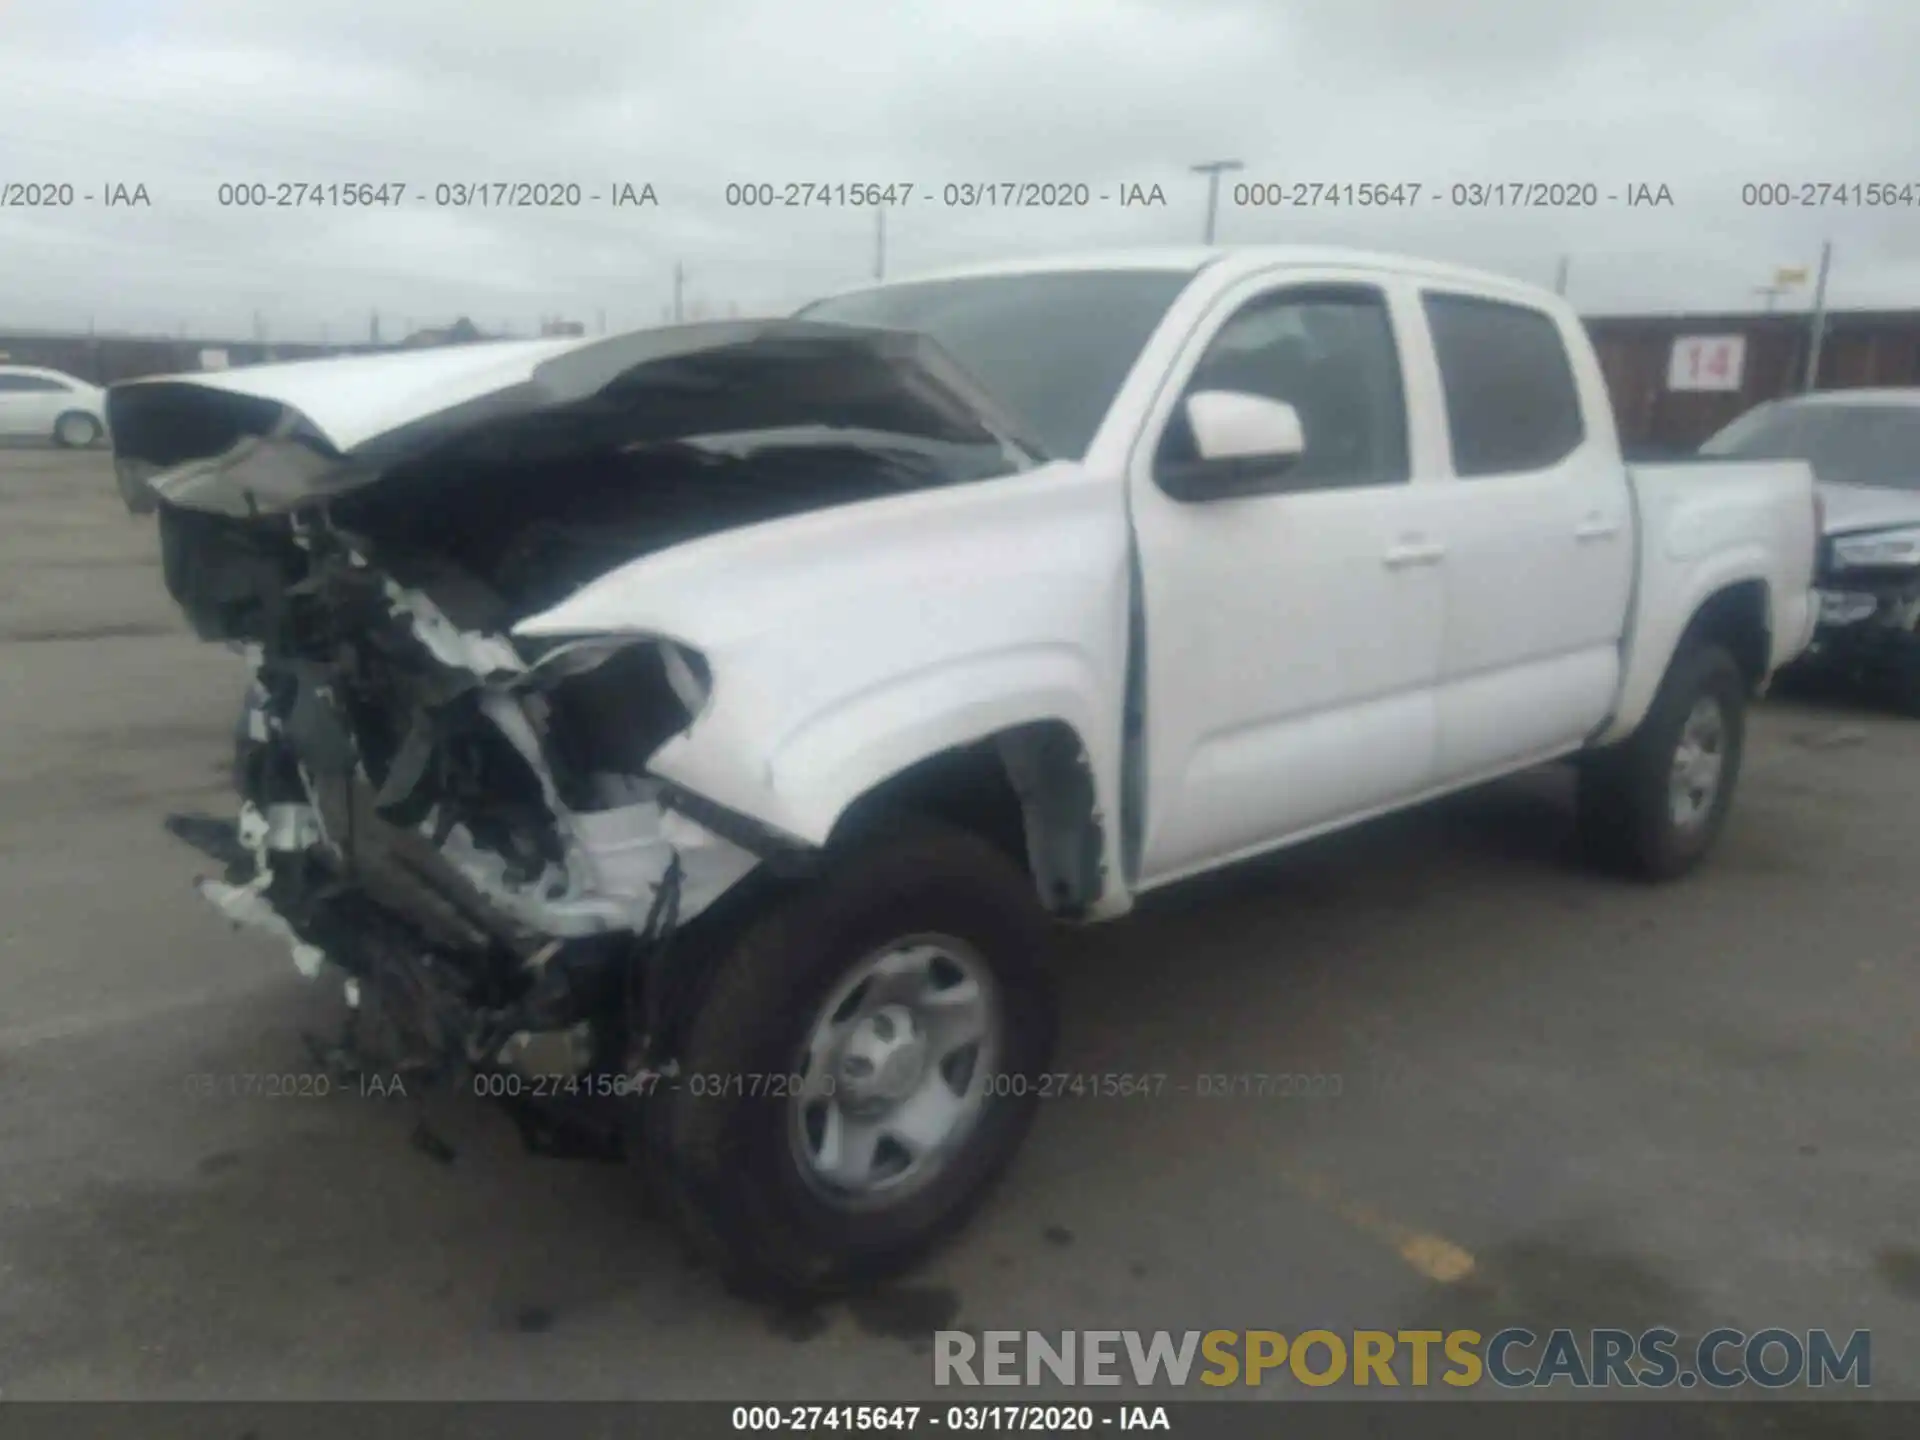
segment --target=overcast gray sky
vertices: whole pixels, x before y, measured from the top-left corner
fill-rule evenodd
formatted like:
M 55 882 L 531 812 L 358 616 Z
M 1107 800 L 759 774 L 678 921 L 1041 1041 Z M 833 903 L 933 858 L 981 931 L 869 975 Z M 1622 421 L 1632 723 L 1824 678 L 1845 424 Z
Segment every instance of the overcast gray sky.
M 1235 156 L 1245 181 L 1420 184 L 1419 200 L 1400 208 L 1244 208 L 1222 197 L 1220 239 L 1349 243 L 1459 259 L 1548 284 L 1566 253 L 1574 301 L 1589 310 L 1750 308 L 1777 266 L 1815 265 L 1823 237 L 1834 240 L 1833 304 L 1920 306 L 1920 4 L 1913 0 L 1292 0 L 971 0 L 965 4 L 861 0 L 326 0 L 69 0 L 55 6 L 0 0 L 0 182 L 72 184 L 72 208 L 0 208 L 0 325 L 97 326 L 247 337 L 259 311 L 272 338 L 363 338 L 375 310 L 386 335 L 459 316 L 528 333 L 543 314 L 626 327 L 658 323 L 682 261 L 689 307 L 776 311 L 871 275 L 875 219 L 867 208 L 730 208 L 729 182 L 895 182 L 915 189 L 887 218 L 889 275 L 1020 253 L 1198 240 L 1206 191 L 1191 162 Z M 410 199 L 385 209 L 222 207 L 219 185 L 405 181 Z M 1591 181 L 1602 195 L 1597 209 L 1472 208 L 1451 203 L 1453 184 Z M 1096 198 L 1088 207 L 1043 210 L 943 204 L 949 182 L 1084 182 Z M 518 210 L 435 204 L 436 186 L 478 180 L 578 183 L 580 207 Z M 1907 186 L 1904 208 L 1743 206 L 1743 183 Z M 607 198 L 617 183 L 654 186 L 657 206 L 614 209 Z M 99 199 L 111 185 L 145 186 L 149 206 L 107 209 Z M 1671 207 L 1627 208 L 1632 184 L 1670 187 Z M 1126 184 L 1162 187 L 1164 207 L 1121 208 Z

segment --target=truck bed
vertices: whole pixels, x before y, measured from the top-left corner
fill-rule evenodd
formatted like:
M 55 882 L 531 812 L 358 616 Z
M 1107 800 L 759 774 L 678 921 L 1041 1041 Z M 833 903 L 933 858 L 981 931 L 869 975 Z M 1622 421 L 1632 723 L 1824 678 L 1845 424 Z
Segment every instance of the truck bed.
M 1811 640 L 1816 613 L 1811 590 L 1819 540 L 1812 471 L 1803 461 L 1721 461 L 1698 457 L 1670 463 L 1628 463 L 1627 471 L 1640 539 L 1633 600 L 1625 640 L 1621 692 L 1611 719 L 1595 740 L 1603 744 L 1625 737 L 1643 718 L 1688 622 L 1704 599 L 1743 574 L 1776 573 L 1782 556 L 1791 566 L 1775 586 L 1761 586 L 1756 598 L 1769 617 L 1770 644 L 1765 667 L 1769 674 L 1800 654 Z

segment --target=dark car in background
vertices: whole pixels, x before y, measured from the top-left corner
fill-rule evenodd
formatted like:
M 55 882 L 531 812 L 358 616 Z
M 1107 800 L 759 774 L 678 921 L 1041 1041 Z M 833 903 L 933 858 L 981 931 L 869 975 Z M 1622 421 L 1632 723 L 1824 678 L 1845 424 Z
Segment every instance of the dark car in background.
M 1770 402 L 1750 410 L 1704 443 L 1700 454 L 1713 459 L 1804 459 L 1814 470 L 1824 517 L 1819 570 L 1820 608 L 1817 638 L 1798 668 L 1823 673 L 1890 694 L 1910 713 L 1920 714 L 1920 388 L 1821 392 Z

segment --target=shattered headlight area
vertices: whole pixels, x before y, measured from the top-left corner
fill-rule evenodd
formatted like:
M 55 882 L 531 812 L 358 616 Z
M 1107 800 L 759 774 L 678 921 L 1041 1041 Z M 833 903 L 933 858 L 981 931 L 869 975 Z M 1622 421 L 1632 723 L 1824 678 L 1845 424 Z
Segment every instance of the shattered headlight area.
M 228 862 L 224 877 L 199 881 L 200 893 L 230 921 L 275 937 L 304 975 L 341 974 L 350 1010 L 346 1031 L 325 1057 L 340 1069 L 383 1067 L 429 1084 L 476 1071 L 535 1068 L 575 1075 L 623 1073 L 651 1063 L 657 989 L 648 970 L 662 963 L 670 934 L 753 871 L 761 857 L 674 810 L 670 790 L 643 770 L 647 755 L 696 718 L 711 684 L 698 655 L 646 636 L 551 645 L 530 663 L 506 636 L 461 629 L 422 591 L 403 586 L 349 549 L 317 557 L 287 596 L 282 643 L 245 645 L 254 673 L 236 738 L 237 823 L 224 847 L 183 835 Z

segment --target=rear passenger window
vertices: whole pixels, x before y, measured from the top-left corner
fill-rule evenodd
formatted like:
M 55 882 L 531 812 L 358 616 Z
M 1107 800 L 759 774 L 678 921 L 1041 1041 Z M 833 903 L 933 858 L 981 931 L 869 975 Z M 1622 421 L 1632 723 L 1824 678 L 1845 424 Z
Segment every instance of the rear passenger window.
M 1540 470 L 1563 460 L 1583 442 L 1584 429 L 1574 377 L 1557 324 L 1542 311 L 1473 297 L 1428 293 L 1423 299 L 1443 382 L 1455 472 L 1462 477 Z

